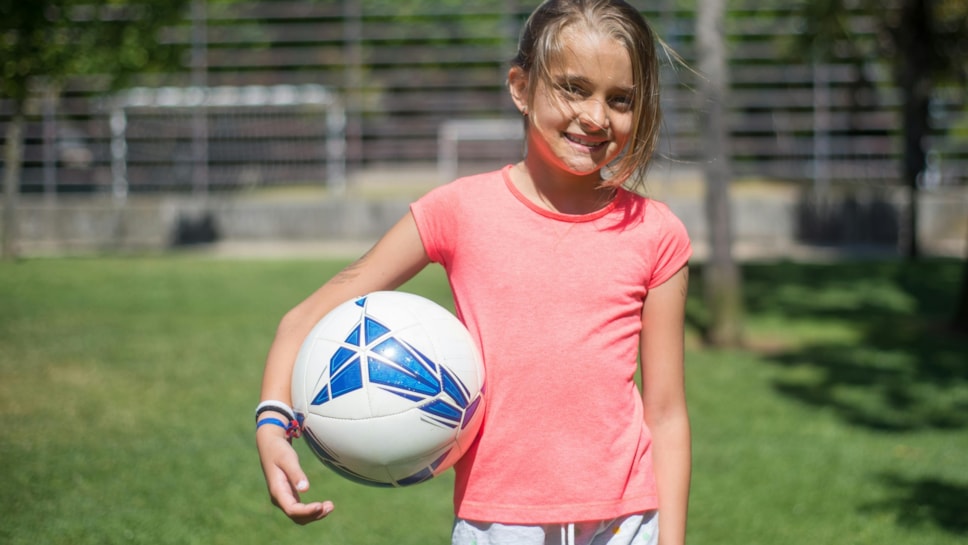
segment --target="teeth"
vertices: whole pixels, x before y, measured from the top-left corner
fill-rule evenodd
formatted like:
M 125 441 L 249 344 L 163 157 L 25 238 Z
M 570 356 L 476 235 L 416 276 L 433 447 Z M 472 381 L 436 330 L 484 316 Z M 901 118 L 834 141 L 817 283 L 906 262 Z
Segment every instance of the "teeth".
M 571 135 L 566 135 L 566 138 L 576 143 L 587 146 L 592 147 L 598 146 L 602 142 L 586 140 L 580 137 L 575 136 Z

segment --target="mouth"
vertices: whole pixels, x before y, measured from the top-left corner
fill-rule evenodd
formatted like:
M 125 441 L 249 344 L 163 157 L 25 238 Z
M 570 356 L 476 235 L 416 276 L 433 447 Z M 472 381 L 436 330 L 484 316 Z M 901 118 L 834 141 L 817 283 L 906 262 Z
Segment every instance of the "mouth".
M 574 134 L 564 133 L 564 138 L 570 142 L 577 145 L 588 149 L 594 151 L 604 148 L 607 144 L 607 141 L 600 138 L 595 138 Z

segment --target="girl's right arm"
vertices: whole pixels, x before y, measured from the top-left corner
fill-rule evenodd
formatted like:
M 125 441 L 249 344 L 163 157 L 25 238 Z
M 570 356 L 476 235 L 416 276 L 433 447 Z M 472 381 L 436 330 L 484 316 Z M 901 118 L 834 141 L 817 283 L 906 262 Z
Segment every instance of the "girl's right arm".
M 294 362 L 303 340 L 319 319 L 338 305 L 355 297 L 375 291 L 395 289 L 411 278 L 429 263 L 413 217 L 409 212 L 384 235 L 368 253 L 336 275 L 320 288 L 288 312 L 281 320 L 267 357 L 261 392 L 261 400 L 276 400 L 291 405 L 291 378 Z M 257 429 L 256 441 L 271 501 L 296 523 L 303 524 L 324 518 L 332 511 L 334 505 L 330 502 L 301 503 L 299 495 L 309 489 L 308 479 L 301 468 L 295 451 L 287 439 L 284 429 L 274 426 L 262 426 Z

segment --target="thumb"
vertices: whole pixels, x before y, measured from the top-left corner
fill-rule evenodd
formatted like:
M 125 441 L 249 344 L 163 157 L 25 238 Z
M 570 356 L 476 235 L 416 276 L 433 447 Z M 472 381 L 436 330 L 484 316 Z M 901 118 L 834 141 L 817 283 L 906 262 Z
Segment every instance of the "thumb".
M 300 472 L 298 474 L 294 474 L 290 476 L 290 482 L 294 490 L 298 493 L 304 493 L 308 491 L 310 487 L 309 482 L 306 476 Z
M 334 508 L 333 503 L 329 501 L 304 503 L 300 495 L 308 491 L 310 487 L 309 480 L 301 468 L 297 460 L 286 462 L 284 469 L 290 489 L 287 505 L 279 505 L 291 519 L 299 524 L 306 524 L 326 517 Z

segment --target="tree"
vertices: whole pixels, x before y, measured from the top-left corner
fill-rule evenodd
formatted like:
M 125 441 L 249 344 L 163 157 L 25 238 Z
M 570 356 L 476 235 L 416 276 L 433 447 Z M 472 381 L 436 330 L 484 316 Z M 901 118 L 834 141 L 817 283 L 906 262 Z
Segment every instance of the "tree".
M 702 277 L 705 301 L 710 314 L 706 335 L 708 342 L 715 346 L 736 346 L 742 343 L 743 304 L 740 269 L 732 255 L 732 219 L 729 187 L 731 172 L 729 160 L 726 106 L 728 85 L 726 47 L 724 30 L 725 0 L 699 0 L 696 23 L 697 54 L 700 76 L 699 95 L 702 102 L 700 106 L 702 142 L 706 183 L 706 212 L 710 246 L 710 252 Z
M 0 0 L 0 96 L 10 101 L 12 113 L 6 132 L 4 157 L 2 258 L 9 259 L 17 256 L 17 228 L 16 207 L 19 194 L 23 128 L 28 100 L 42 87 L 56 90 L 72 75 L 107 75 L 110 87 L 117 87 L 134 74 L 180 65 L 180 47 L 162 43 L 157 39 L 160 30 L 183 19 L 185 7 L 191 0 L 169 0 L 162 2 L 141 0 Z
M 947 82 L 968 88 L 968 57 L 964 53 L 968 48 L 968 4 L 961 0 L 900 0 L 885 7 L 880 0 L 862 0 L 856 7 L 875 18 L 881 38 L 874 47 L 865 47 L 857 36 L 845 22 L 849 17 L 851 4 L 846 0 L 816 0 L 802 5 L 808 28 L 802 35 L 823 58 L 859 63 L 869 60 L 881 60 L 891 64 L 895 84 L 901 90 L 903 138 L 901 178 L 909 193 L 903 252 L 910 258 L 917 258 L 920 253 L 917 239 L 919 190 L 929 151 L 926 147 L 932 128 L 930 107 L 936 87 Z M 954 327 L 962 331 L 968 331 L 968 262 L 966 262 L 958 308 L 953 319 Z
M 928 156 L 927 142 L 932 129 L 930 108 L 935 90 L 941 83 L 954 82 L 964 86 L 968 77 L 968 58 L 963 54 L 968 48 L 968 5 L 962 0 L 899 0 L 885 4 L 882 0 L 814 0 L 800 4 L 806 28 L 800 36 L 797 50 L 813 50 L 820 60 L 835 60 L 859 65 L 871 61 L 883 61 L 891 66 L 895 85 L 900 90 L 902 98 L 902 167 L 900 175 L 909 195 L 903 241 L 905 255 L 915 259 L 920 253 L 917 239 L 919 191 Z M 850 24 L 852 13 L 862 13 L 874 19 L 878 39 L 866 41 Z
M 961 287 L 956 310 L 952 320 L 952 328 L 956 331 L 968 335 L 968 255 L 966 255 L 966 259 L 963 267 Z M 966 244 L 966 251 L 968 251 L 968 244 Z

